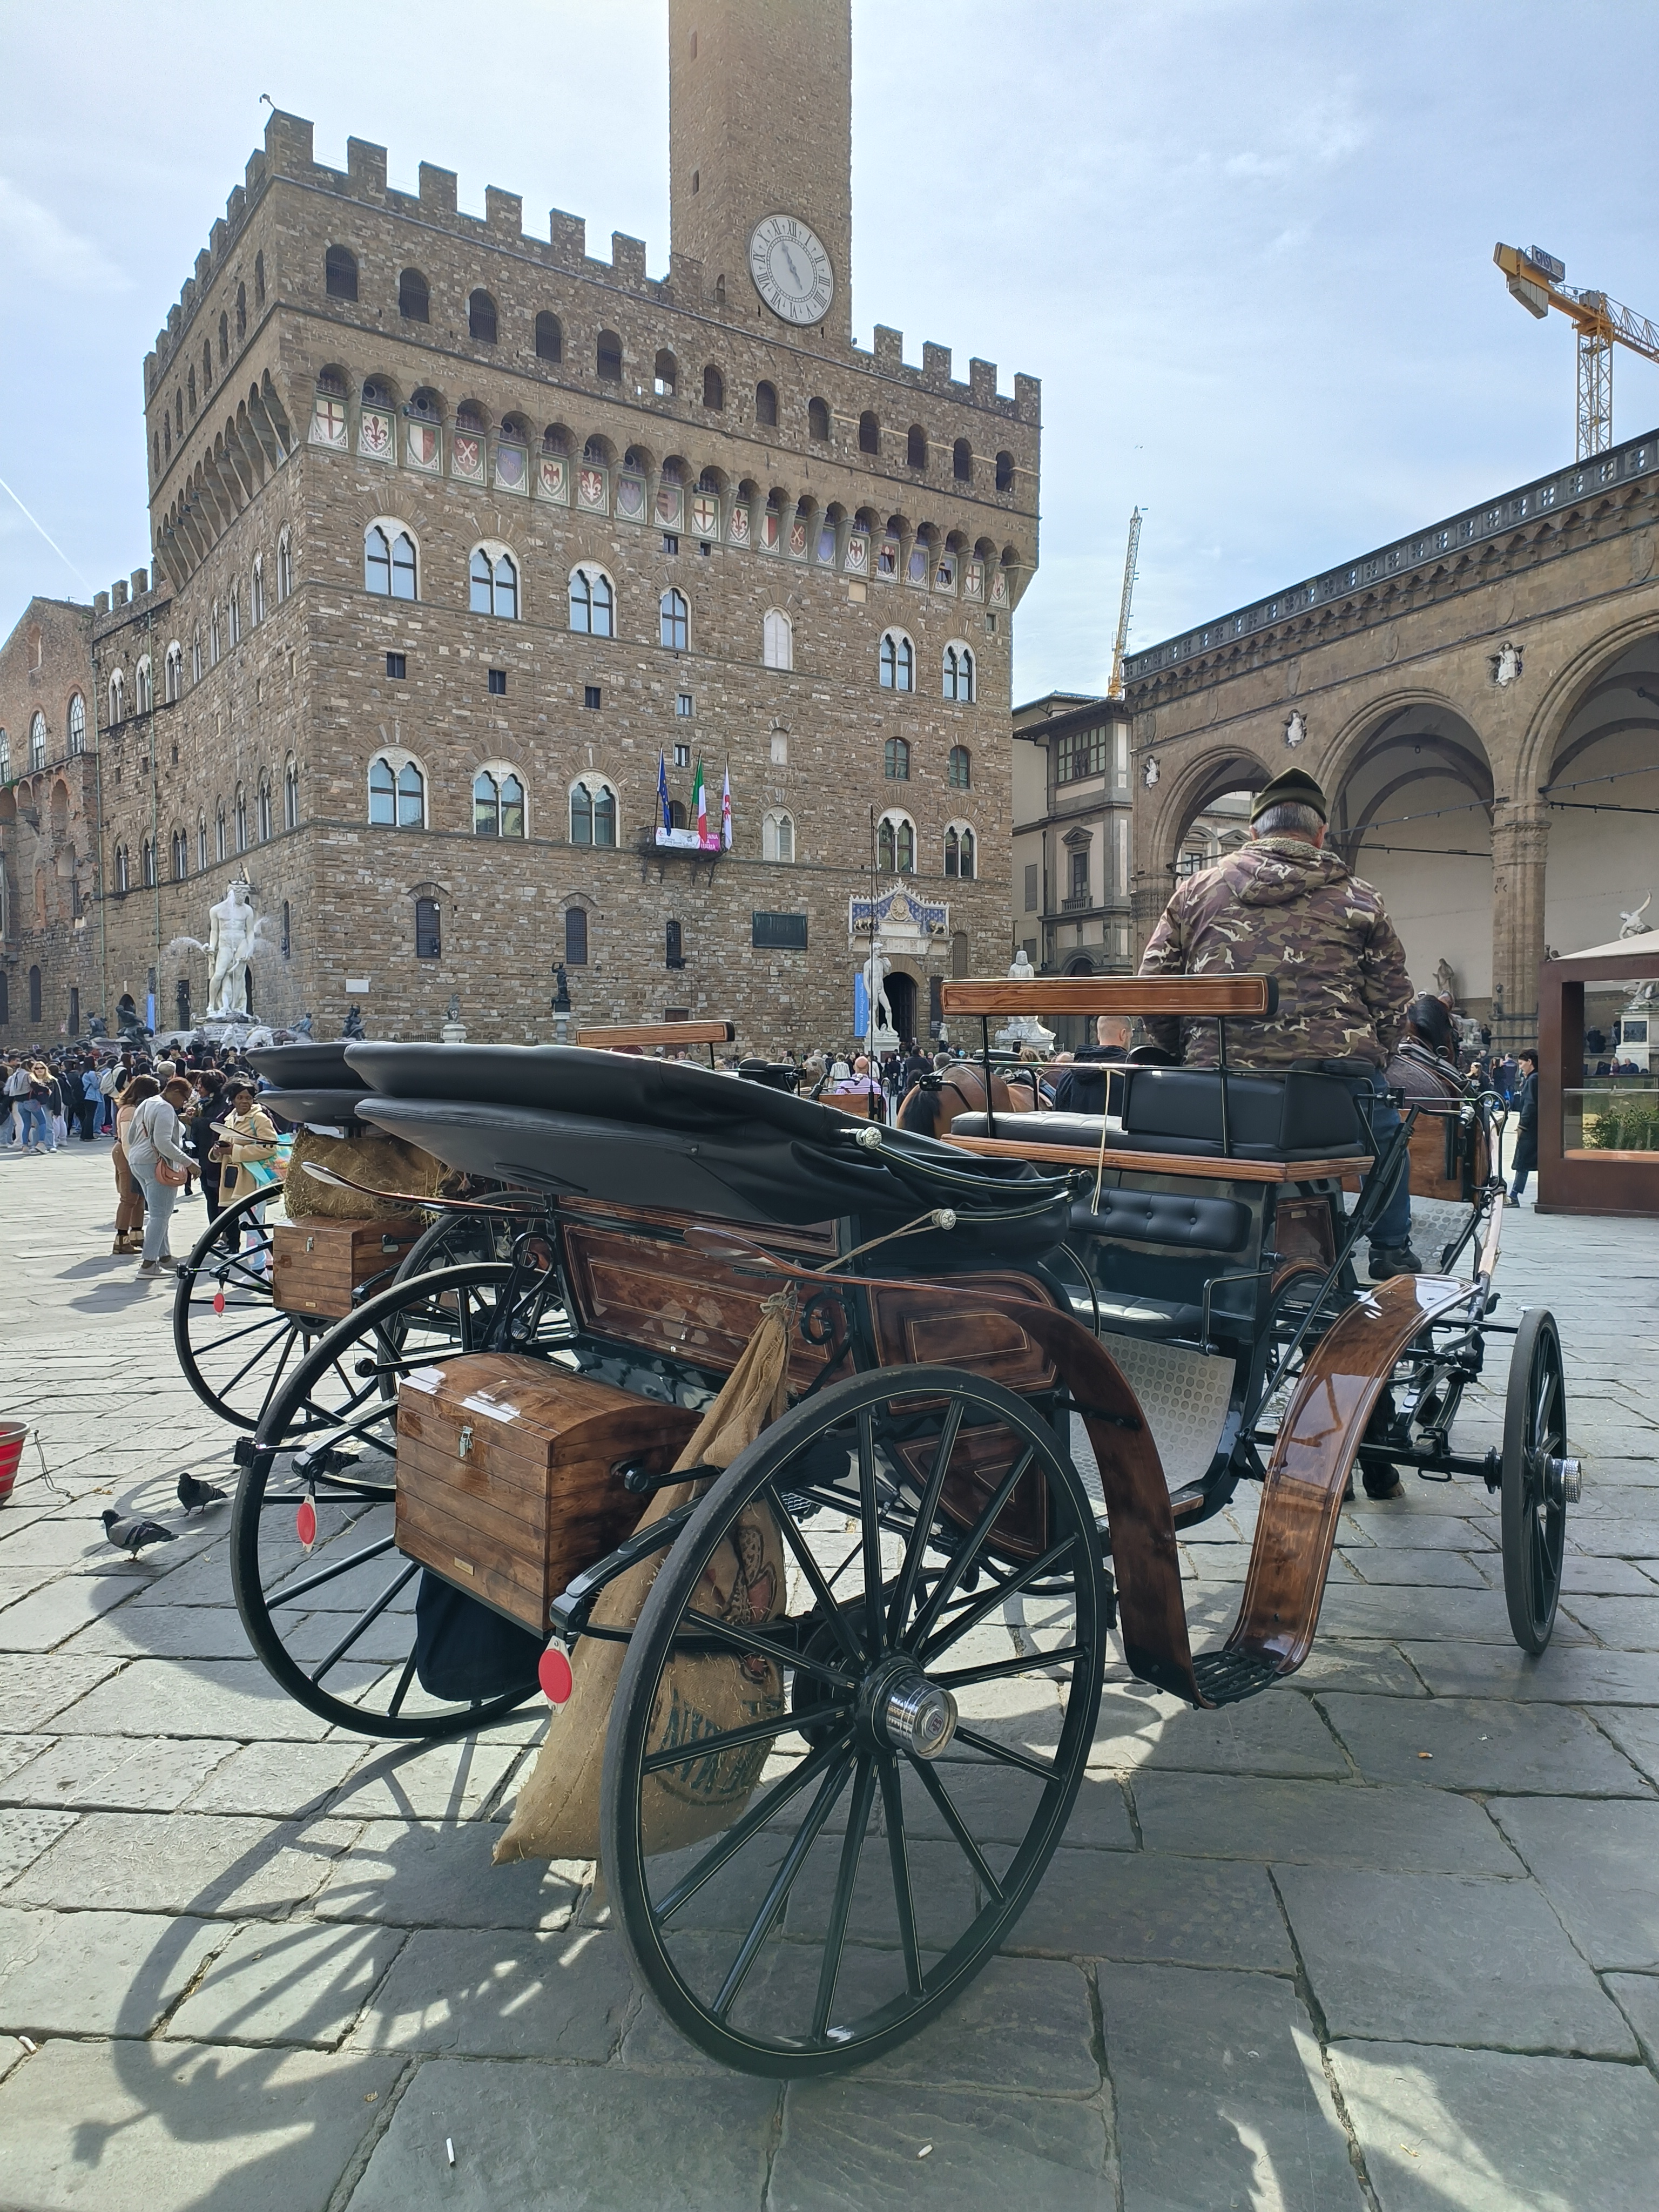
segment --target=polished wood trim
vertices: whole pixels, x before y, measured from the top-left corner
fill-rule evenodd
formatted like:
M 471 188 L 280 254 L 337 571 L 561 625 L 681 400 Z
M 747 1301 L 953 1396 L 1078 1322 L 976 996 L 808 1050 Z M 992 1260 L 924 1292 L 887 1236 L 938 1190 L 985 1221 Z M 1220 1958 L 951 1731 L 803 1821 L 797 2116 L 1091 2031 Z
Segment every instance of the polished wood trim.
M 573 1042 L 580 1047 L 613 1049 L 620 1046 L 654 1047 L 659 1045 L 678 1046 L 730 1043 L 735 1039 L 735 1025 L 729 1021 L 690 1020 L 660 1024 L 629 1024 L 581 1028 L 573 1032 Z
M 946 1016 L 1031 1013 L 1092 1015 L 1264 1018 L 1268 1012 L 1274 978 L 1261 974 L 1122 977 L 1076 977 L 1036 979 L 1030 982 L 996 979 L 945 980 L 941 986 L 941 1008 Z
M 1291 1183 L 1367 1173 L 1374 1164 L 1370 1157 L 1351 1157 L 1338 1160 L 1312 1160 L 1287 1163 L 1245 1159 L 1227 1156 L 1167 1155 L 1107 1148 L 1103 1155 L 1105 1167 L 1218 1181 Z M 1103 1155 L 1093 1148 L 1042 1145 L 1009 1139 L 951 1135 L 942 1140 L 974 1153 L 1023 1158 L 1038 1165 L 1097 1167 Z

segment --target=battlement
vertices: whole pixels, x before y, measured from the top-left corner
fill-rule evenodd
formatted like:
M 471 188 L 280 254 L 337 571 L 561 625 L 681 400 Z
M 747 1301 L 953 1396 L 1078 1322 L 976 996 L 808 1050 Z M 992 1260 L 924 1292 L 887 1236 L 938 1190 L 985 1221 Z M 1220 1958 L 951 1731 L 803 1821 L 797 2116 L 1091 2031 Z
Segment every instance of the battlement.
M 524 233 L 522 197 L 488 185 L 483 217 L 460 210 L 457 173 L 422 161 L 416 193 L 388 186 L 386 149 L 354 137 L 348 140 L 344 170 L 319 163 L 314 157 L 313 123 L 276 110 L 268 118 L 264 143 L 246 163 L 245 181 L 229 193 L 223 218 L 217 220 L 143 366 L 147 394 L 180 347 L 197 307 L 270 184 L 282 179 L 534 260 L 544 266 L 634 295 L 653 304 L 724 321 L 743 319 L 705 280 L 702 261 L 674 252 L 665 277 L 647 275 L 646 242 L 613 232 L 609 262 L 587 254 L 586 219 L 551 209 L 544 240 Z M 872 350 L 852 348 L 854 356 L 885 378 L 1035 427 L 1040 421 L 1040 380 L 1017 374 L 1012 398 L 999 392 L 997 364 L 974 358 L 965 385 L 951 376 L 951 349 L 925 342 L 921 367 L 904 362 L 902 333 L 878 325 Z

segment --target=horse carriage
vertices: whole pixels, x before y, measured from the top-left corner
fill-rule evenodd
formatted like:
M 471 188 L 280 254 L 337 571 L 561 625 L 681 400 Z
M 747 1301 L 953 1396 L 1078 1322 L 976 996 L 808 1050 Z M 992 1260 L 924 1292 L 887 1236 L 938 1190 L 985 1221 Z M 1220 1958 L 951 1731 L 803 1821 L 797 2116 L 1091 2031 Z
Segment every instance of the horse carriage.
M 407 1248 L 352 1257 L 362 1224 L 335 1223 L 334 1318 L 300 1310 L 281 1249 L 324 1235 L 301 1218 L 270 1231 L 286 1347 L 243 1437 L 231 1542 L 236 1597 L 253 1644 L 276 1680 L 331 1723 L 383 1738 L 434 1737 L 485 1726 L 543 1688 L 556 1705 L 531 1788 L 582 1770 L 560 1833 L 587 1817 L 611 1899 L 641 1977 L 684 2034 L 729 2065 L 775 2076 L 821 2073 L 875 2057 L 938 2014 L 1006 1940 L 1066 1829 L 1092 1747 L 1112 1629 L 1132 1673 L 1201 1707 L 1237 1703 L 1296 1670 L 1310 1649 L 1346 1481 L 1356 1463 L 1480 1480 L 1501 1495 L 1504 1582 L 1516 1640 L 1541 1651 L 1553 1626 L 1571 1498 L 1560 1343 L 1547 1312 L 1493 1322 L 1503 1184 L 1481 1166 L 1492 1100 L 1449 1111 L 1437 1159 L 1454 1188 L 1437 1272 L 1361 1285 L 1352 1258 L 1419 1117 L 1415 1109 L 1378 1159 L 1339 1079 L 1229 1068 L 1225 1024 L 1271 1013 L 1273 981 L 1255 976 L 945 984 L 947 1012 L 1164 1012 L 1218 1023 L 1219 1067 L 1126 1067 L 1098 1117 L 1000 1114 L 994 1099 L 939 1140 L 702 1069 L 594 1049 L 370 1043 L 265 1054 L 275 1111 L 348 1144 L 309 1172 L 410 1216 Z M 1248 1483 L 1261 1500 L 1239 1619 L 1218 1650 L 1192 1652 L 1182 1596 L 1177 1540 Z M 1460 1454 L 1451 1425 L 1495 1332 L 1514 1336 L 1502 1449 Z M 411 1192 L 350 1168 L 352 1137 L 388 1135 L 465 1180 Z

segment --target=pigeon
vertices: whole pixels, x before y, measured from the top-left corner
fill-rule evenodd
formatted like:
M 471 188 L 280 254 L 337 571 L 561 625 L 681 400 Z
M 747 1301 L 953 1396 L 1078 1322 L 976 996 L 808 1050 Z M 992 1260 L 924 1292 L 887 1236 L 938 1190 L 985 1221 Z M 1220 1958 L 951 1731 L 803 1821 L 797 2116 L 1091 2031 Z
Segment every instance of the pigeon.
M 135 1559 L 144 1546 L 156 1542 L 175 1540 L 173 1534 L 155 1520 L 145 1518 L 124 1518 L 106 1508 L 101 1516 L 106 1538 L 112 1545 L 124 1548 Z
M 177 1493 L 179 1501 L 187 1512 L 197 1510 L 204 1510 L 226 1500 L 227 1493 L 223 1489 L 194 1478 L 186 1471 L 180 1471 L 178 1480 Z

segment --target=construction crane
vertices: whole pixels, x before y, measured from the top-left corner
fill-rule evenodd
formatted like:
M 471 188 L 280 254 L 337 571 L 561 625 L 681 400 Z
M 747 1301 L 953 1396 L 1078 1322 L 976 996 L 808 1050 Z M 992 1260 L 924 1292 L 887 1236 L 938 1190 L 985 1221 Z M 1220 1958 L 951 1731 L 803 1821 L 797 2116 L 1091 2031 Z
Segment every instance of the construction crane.
M 1613 443 L 1612 398 L 1613 347 L 1616 341 L 1651 361 L 1659 362 L 1659 326 L 1598 291 L 1567 287 L 1564 263 L 1535 246 L 1523 252 L 1498 242 L 1493 258 L 1505 276 L 1508 291 L 1535 318 L 1545 320 L 1552 306 L 1570 317 L 1577 331 L 1577 458 L 1582 460 L 1610 448 Z
M 1121 697 L 1123 689 L 1123 667 L 1133 588 L 1137 575 L 1136 562 L 1143 513 L 1138 507 L 1133 510 L 1129 526 L 1123 581 L 1117 627 L 1114 641 L 1109 690 L 1109 696 Z

